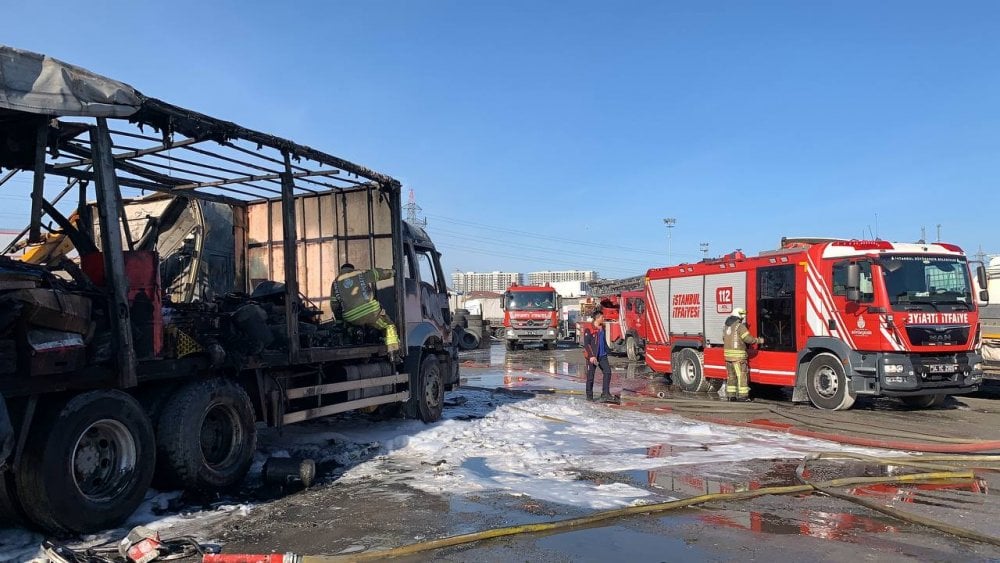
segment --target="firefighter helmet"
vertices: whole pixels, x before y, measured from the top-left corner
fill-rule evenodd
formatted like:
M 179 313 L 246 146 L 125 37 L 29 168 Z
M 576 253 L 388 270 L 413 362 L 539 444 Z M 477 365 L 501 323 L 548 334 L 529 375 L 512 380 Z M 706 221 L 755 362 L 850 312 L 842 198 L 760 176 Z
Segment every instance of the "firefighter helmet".
M 734 315 L 739 317 L 744 318 L 746 317 L 747 313 L 746 309 L 742 308 L 736 308 L 734 311 Z

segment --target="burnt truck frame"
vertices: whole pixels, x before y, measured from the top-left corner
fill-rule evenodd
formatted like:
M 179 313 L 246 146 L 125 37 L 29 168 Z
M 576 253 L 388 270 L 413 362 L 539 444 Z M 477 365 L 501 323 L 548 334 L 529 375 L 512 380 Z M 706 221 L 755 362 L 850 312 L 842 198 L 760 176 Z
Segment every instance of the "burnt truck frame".
M 18 173 L 33 174 L 30 223 L 22 234 L 31 248 L 53 251 L 32 270 L 53 293 L 86 296 L 94 309 L 85 362 L 67 371 L 36 375 L 23 345 L 23 322 L 0 336 L 18 342 L 16 357 L 0 358 L 0 367 L 17 365 L 15 372 L 0 373 L 0 517 L 64 535 L 91 532 L 120 524 L 139 506 L 155 474 L 164 485 L 211 493 L 239 485 L 256 451 L 256 423 L 275 427 L 357 409 L 380 408 L 431 421 L 440 417 L 444 390 L 458 384 L 458 362 L 440 257 L 426 232 L 401 220 L 401 184 L 394 178 L 312 148 L 147 97 L 129 86 L 41 55 L 0 45 L 0 186 Z M 231 210 L 233 254 L 200 274 L 221 287 L 188 302 L 160 302 L 160 262 L 156 261 L 153 288 L 154 306 L 137 307 L 135 267 L 167 245 L 159 235 L 168 218 L 128 216 L 135 201 L 148 202 L 150 195 L 183 202 L 200 202 Z M 318 321 L 331 318 L 330 287 L 342 261 L 364 268 L 391 268 L 396 277 L 378 285 L 378 297 L 399 331 L 402 348 L 396 355 L 370 333 Z M 263 299 L 272 300 L 269 329 L 283 345 L 248 350 L 234 344 L 238 339 L 198 342 L 196 329 L 173 330 L 177 346 L 167 347 L 161 333 L 173 327 L 159 314 L 182 315 L 220 335 L 239 321 L 251 333 L 265 324 L 245 321 L 263 309 Z M 106 358 L 94 360 L 95 334 L 109 338 Z M 277 282 L 266 297 L 253 293 L 263 280 Z M 24 261 L 5 259 L 0 266 L 20 269 Z M 321 341 L 304 329 L 342 339 Z M 56 253 L 69 240 L 73 250 Z

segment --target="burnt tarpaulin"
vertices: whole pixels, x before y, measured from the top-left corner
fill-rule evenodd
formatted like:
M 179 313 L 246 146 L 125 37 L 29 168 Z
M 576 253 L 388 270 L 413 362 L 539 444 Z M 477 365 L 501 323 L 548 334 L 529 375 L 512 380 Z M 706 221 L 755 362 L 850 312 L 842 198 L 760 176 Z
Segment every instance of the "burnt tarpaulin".
M 128 85 L 44 55 L 0 45 L 0 108 L 36 114 L 47 115 L 99 117 L 128 117 L 135 113 L 142 103 L 140 94 Z

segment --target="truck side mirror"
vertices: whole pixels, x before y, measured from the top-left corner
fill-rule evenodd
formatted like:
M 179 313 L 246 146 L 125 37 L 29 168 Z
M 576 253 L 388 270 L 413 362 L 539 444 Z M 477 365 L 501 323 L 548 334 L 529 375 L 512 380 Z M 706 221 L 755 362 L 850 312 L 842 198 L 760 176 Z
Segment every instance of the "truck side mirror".
M 988 276 L 987 271 L 984 265 L 980 264 L 977 268 L 976 273 L 978 284 L 981 289 L 985 291 L 988 287 Z
M 506 303 L 509 296 L 509 294 L 505 294 L 501 297 L 500 302 L 500 306 L 502 310 L 506 310 Z
M 989 304 L 989 291 L 985 289 L 979 291 L 979 300 L 982 304 L 986 305 Z
M 846 295 L 847 301 L 860 301 L 860 265 L 856 263 L 848 264 L 847 271 Z

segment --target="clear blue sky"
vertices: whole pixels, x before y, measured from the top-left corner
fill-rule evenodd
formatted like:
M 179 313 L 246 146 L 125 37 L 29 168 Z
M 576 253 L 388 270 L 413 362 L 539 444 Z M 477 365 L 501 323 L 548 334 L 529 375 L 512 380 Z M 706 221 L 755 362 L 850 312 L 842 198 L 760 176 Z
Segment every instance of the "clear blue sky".
M 146 94 L 306 143 L 393 175 L 415 190 L 450 270 L 595 268 L 609 276 L 635 273 L 666 262 L 665 217 L 677 217 L 672 243 L 675 259 L 697 258 L 699 242 L 710 242 L 712 255 L 739 247 L 751 252 L 774 247 L 782 235 L 862 236 L 879 219 L 879 235 L 889 239 L 916 240 L 921 224 L 972 251 L 1000 252 L 1000 4 L 993 2 L 643 2 L 433 1 L 330 2 L 9 2 L 4 8 L 4 43 L 52 55 L 131 84 Z M 14 211 L 19 204 L 6 195 L 0 226 L 23 226 Z

